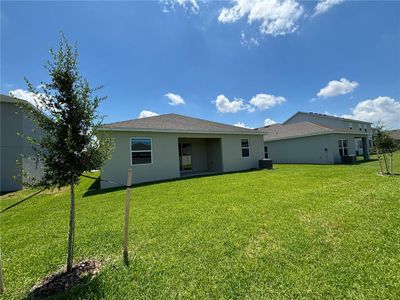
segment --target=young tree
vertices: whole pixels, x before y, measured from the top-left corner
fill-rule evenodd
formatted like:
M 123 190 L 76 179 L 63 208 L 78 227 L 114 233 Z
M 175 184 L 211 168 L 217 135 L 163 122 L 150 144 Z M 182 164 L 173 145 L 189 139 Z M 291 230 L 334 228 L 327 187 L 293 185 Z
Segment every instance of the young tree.
M 392 174 L 394 173 L 393 168 L 393 152 L 395 152 L 397 148 L 397 146 L 395 142 L 383 128 L 382 126 L 378 126 L 375 142 L 382 175 L 383 174 L 385 173 L 388 174 Z M 386 172 L 383 171 L 382 163 L 381 162 L 381 158 L 383 158 L 385 169 Z
M 97 111 L 99 104 L 106 97 L 97 97 L 92 94 L 100 88 L 92 89 L 87 80 L 79 76 L 76 45 L 71 45 L 62 34 L 58 51 L 50 50 L 52 60 L 45 66 L 48 71 L 50 79 L 49 83 L 42 83 L 37 89 L 25 78 L 29 91 L 35 94 L 35 106 L 19 100 L 19 104 L 27 114 L 42 132 L 39 138 L 26 137 L 34 146 L 43 167 L 44 174 L 42 178 L 32 178 L 34 185 L 48 188 L 70 186 L 70 204 L 67 267 L 67 272 L 71 271 L 73 266 L 75 214 L 75 186 L 79 181 L 80 175 L 87 171 L 100 168 L 112 151 L 112 139 L 96 130 L 102 123 L 102 117 L 98 115 Z

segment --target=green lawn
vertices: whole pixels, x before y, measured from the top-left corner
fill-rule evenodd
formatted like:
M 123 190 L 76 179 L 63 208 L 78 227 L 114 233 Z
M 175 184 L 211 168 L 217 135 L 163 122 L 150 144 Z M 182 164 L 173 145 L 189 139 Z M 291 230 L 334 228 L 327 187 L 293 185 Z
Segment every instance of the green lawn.
M 276 165 L 276 170 L 264 170 L 181 180 L 136 187 L 132 191 L 130 230 L 130 267 L 124 267 L 122 257 L 123 219 L 125 190 L 118 190 L 84 196 L 93 180 L 83 179 L 77 190 L 75 254 L 76 261 L 91 258 L 101 260 L 103 264 L 100 274 L 83 288 L 76 288 L 59 298 L 159 299 L 180 298 L 250 299 L 315 298 L 400 299 L 400 176 L 386 177 L 378 176 L 378 163 L 375 161 L 356 165 Z M 47 274 L 65 265 L 68 224 L 69 198 L 68 190 L 43 193 L 24 202 L 1 214 L 1 242 L 6 290 L 5 298 L 19 299 L 25 297 L 32 286 Z M 32 189 L 3 196 L 1 202 L 2 209 L 32 194 Z M 397 152 L 395 168 L 400 172 L 400 153 Z

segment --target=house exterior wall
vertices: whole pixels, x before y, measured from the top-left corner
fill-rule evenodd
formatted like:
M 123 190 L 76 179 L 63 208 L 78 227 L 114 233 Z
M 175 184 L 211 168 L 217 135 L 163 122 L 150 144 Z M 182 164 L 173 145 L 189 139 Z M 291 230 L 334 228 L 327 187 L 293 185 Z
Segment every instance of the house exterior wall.
M 229 172 L 254 168 L 258 168 L 259 160 L 264 158 L 263 138 L 262 136 L 230 135 L 225 135 L 222 140 L 223 166 L 223 172 Z M 250 156 L 248 157 L 241 157 L 241 138 L 249 138 Z
M 266 141 L 265 144 L 268 148 L 268 152 L 269 158 L 273 160 L 274 163 L 294 163 L 317 164 L 330 164 L 341 163 L 341 157 L 339 153 L 338 139 L 348 139 L 348 155 L 355 155 L 355 139 L 358 136 L 347 134 L 327 134 L 325 135 L 319 135 L 297 138 L 272 141 Z
M 221 158 L 222 154 L 221 144 L 221 140 L 219 139 L 209 139 L 208 141 L 207 154 L 208 159 L 207 163 L 207 167 L 209 171 L 216 172 L 222 172 L 223 170 L 223 166 Z
M 301 112 L 296 114 L 291 118 L 284 122 L 284 124 L 293 124 L 301 122 L 310 122 L 324 126 L 332 127 L 346 130 L 355 134 L 363 134 L 368 133 L 367 142 L 368 144 L 372 145 L 373 135 L 371 123 L 354 120 L 350 121 L 349 120 L 332 118 L 331 117 L 313 113 L 303 113 Z M 350 130 L 350 124 L 353 127 Z
M 0 180 L 0 191 L 2 192 L 13 191 L 22 189 L 22 183 L 27 182 L 26 178 L 23 178 L 22 174 L 22 170 L 34 177 L 40 178 L 42 175 L 42 168 L 41 164 L 35 162 L 30 159 L 21 157 L 21 155 L 30 156 L 34 155 L 34 151 L 32 147 L 26 139 L 18 135 L 19 132 L 29 136 L 38 136 L 41 132 L 34 131 L 35 126 L 32 122 L 14 102 L 6 102 L 1 101 L 0 106 L 1 126 L 0 149 L 1 153 L 0 162 L 1 169 Z M 16 164 L 18 160 L 20 164 Z
M 194 171 L 212 170 L 225 172 L 243 170 L 258 167 L 258 160 L 263 158 L 263 139 L 262 135 L 252 136 L 236 135 L 201 134 L 179 133 L 143 132 L 132 132 L 114 131 L 110 133 L 115 142 L 115 149 L 110 160 L 107 161 L 101 172 L 101 178 L 107 180 L 113 181 L 120 184 L 125 184 L 127 175 L 127 170 L 130 166 L 130 139 L 133 137 L 147 137 L 152 139 L 152 164 L 133 165 L 133 183 L 137 183 L 146 182 L 176 178 L 180 177 L 178 141 L 188 140 L 192 141 L 193 149 L 193 159 Z M 250 157 L 246 158 L 241 158 L 241 138 L 248 138 L 250 145 Z M 101 189 L 119 185 L 105 182 L 101 182 Z M 212 156 L 207 159 L 208 153 Z
M 14 176 L 21 177 L 21 171 L 15 162 L 20 158 L 19 153 L 21 152 L 22 140 L 16 133 L 22 131 L 22 118 L 21 114 L 18 114 L 19 109 L 12 103 L 2 102 L 0 103 L 1 123 L 1 159 L 0 163 L 1 167 L 1 176 L 0 189 L 2 192 L 9 191 L 13 191 L 21 189 L 22 185 L 15 180 L 14 181 Z

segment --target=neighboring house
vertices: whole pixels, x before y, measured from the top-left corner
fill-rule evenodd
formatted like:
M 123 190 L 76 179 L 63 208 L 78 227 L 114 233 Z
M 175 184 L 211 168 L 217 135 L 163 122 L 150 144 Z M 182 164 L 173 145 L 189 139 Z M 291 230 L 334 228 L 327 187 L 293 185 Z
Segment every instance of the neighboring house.
M 341 157 L 355 155 L 362 155 L 365 159 L 369 159 L 369 147 L 372 146 L 372 136 L 371 123 L 361 121 L 330 116 L 322 114 L 298 112 L 282 124 L 277 124 L 260 128 L 256 130 L 264 133 L 265 158 L 270 158 L 275 163 L 298 163 L 331 164 L 343 162 Z
M 400 146 L 400 129 L 395 129 L 397 130 L 392 130 L 388 131 L 389 136 L 394 139 L 395 143 Z M 400 119 L 400 116 L 399 117 Z
M 27 180 L 23 175 L 23 171 L 38 178 L 42 175 L 42 171 L 41 164 L 37 161 L 27 158 L 27 156 L 32 156 L 36 154 L 30 143 L 23 137 L 18 135 L 18 133 L 28 136 L 37 136 L 40 134 L 32 122 L 21 109 L 17 106 L 14 98 L 4 95 L 0 95 L 0 116 L 1 138 L 0 146 L 1 150 L 0 165 L 1 172 L 0 177 L 0 192 L 5 192 L 14 191 L 22 189 L 23 185 Z
M 258 168 L 259 160 L 264 158 L 263 147 L 263 134 L 254 130 L 203 120 L 175 114 L 167 114 L 156 116 L 113 123 L 102 126 L 101 130 L 109 132 L 115 141 L 115 149 L 110 160 L 105 165 L 101 172 L 102 179 L 124 184 L 126 180 L 128 167 L 133 166 L 133 182 L 138 183 L 169 179 L 201 174 L 237 171 Z M 102 181 L 100 187 L 105 188 L 115 186 L 114 184 Z

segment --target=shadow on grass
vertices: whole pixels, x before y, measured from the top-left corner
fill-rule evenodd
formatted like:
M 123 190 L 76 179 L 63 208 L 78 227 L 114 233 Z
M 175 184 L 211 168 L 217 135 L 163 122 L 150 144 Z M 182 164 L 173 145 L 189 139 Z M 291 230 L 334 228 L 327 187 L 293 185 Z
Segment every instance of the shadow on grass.
M 42 189 L 32 194 L 17 202 L 0 211 L 0 213 L 2 213 L 22 203 L 39 194 L 45 190 L 45 188 Z
M 81 280 L 80 284 L 68 290 L 52 295 L 45 297 L 36 297 L 30 293 L 24 298 L 25 300 L 40 299 L 50 299 L 54 300 L 69 299 L 93 299 L 94 297 L 97 299 L 102 299 L 106 298 L 106 294 L 103 288 L 101 280 L 101 274 L 94 278 L 90 278 L 90 276 L 86 276 Z
M 356 162 L 357 165 L 360 164 L 372 162 L 378 161 L 378 159 L 369 159 L 365 160 L 361 160 Z
M 65 270 L 60 272 L 55 273 L 45 278 L 42 283 L 35 286 L 29 291 L 25 298 L 26 299 L 89 299 L 95 296 L 98 298 L 104 298 L 104 289 L 102 289 L 101 278 L 101 273 L 98 273 L 100 266 L 98 262 L 92 261 L 85 261 L 74 266 L 72 271 L 68 273 Z
M 208 174 L 196 174 L 185 177 L 181 177 L 163 180 L 154 181 L 135 184 L 132 184 L 132 187 L 140 187 L 170 182 L 181 181 L 197 178 L 214 177 L 223 175 L 232 174 L 253 173 L 251 172 L 264 171 L 259 169 L 250 169 L 248 170 L 228 172 L 223 172 Z M 117 187 L 113 187 L 111 188 L 91 190 L 90 187 L 83 195 L 83 197 L 98 195 L 109 193 L 126 189 L 126 186 L 119 186 Z M 102 179 L 99 177 L 99 182 Z M 275 169 L 271 169 L 270 171 Z

